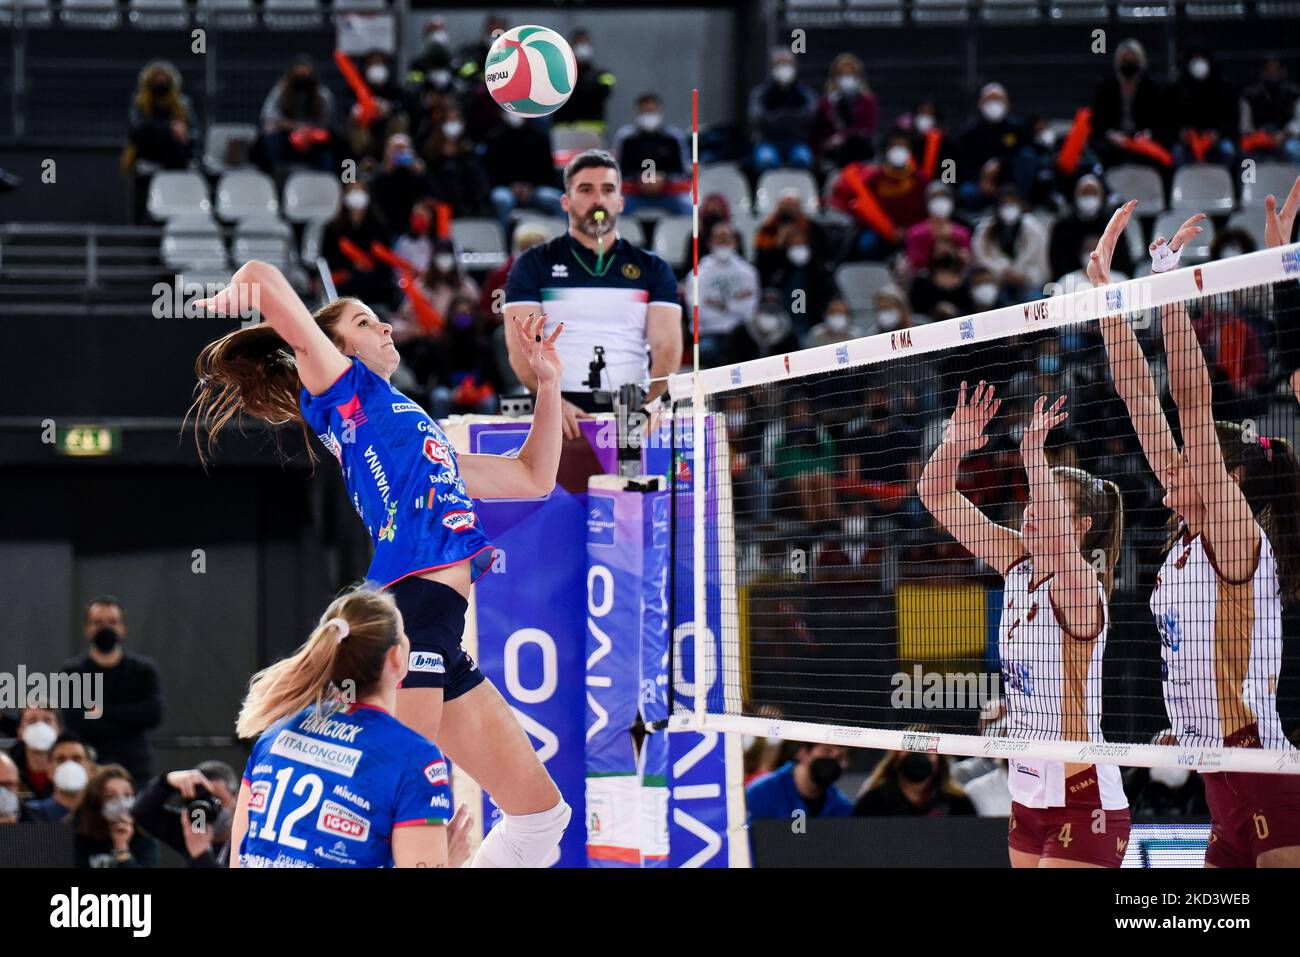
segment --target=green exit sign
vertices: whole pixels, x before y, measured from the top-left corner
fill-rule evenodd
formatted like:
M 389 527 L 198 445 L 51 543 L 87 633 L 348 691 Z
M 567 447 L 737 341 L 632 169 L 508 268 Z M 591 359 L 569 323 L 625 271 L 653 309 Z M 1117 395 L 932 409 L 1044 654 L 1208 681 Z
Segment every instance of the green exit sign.
M 84 457 L 112 455 L 120 451 L 121 445 L 120 429 L 114 426 L 98 425 L 74 425 L 63 430 L 58 437 L 58 450 L 63 455 Z

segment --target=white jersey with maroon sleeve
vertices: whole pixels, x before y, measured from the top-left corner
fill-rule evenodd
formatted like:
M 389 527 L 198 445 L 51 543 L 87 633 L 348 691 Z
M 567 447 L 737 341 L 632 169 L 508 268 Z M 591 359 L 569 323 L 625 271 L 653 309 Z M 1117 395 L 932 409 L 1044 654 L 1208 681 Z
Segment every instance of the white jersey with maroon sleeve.
M 1051 598 L 1051 576 L 1034 581 L 1032 561 L 1025 558 L 1009 567 L 1004 578 L 1003 608 L 999 628 L 999 649 L 1009 737 L 1048 741 L 1075 740 L 1101 743 L 1102 661 L 1109 621 L 1104 589 L 1098 582 L 1097 593 L 1102 611 L 1102 624 L 1096 635 L 1074 636 L 1062 626 Z M 1009 785 L 1013 800 L 1026 807 L 1051 808 L 1077 804 L 1067 793 L 1067 763 L 1030 758 L 1011 758 L 1008 765 Z M 1071 781 L 1083 780 L 1092 806 L 1115 811 L 1128 807 L 1117 765 L 1070 765 Z
M 1183 747 L 1212 747 L 1233 746 L 1290 750 L 1276 707 L 1276 691 L 1282 662 L 1282 603 L 1275 556 L 1269 540 L 1261 529 L 1259 558 L 1253 574 L 1241 582 L 1228 581 L 1219 573 L 1212 549 L 1203 536 L 1184 533 L 1165 558 L 1149 602 L 1161 637 L 1162 681 L 1165 702 L 1172 729 Z

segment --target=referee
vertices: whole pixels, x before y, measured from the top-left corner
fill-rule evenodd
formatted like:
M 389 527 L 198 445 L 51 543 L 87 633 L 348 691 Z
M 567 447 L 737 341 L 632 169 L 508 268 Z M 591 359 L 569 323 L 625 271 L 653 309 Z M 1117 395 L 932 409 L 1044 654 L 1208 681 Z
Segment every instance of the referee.
M 506 283 L 505 310 L 509 361 L 513 371 L 528 390 L 536 392 L 536 378 L 527 362 L 512 318 L 540 311 L 547 313 L 546 334 L 562 321 L 565 333 L 556 343 L 562 362 L 563 429 L 566 439 L 579 436 L 578 420 L 595 412 L 612 410 L 612 395 L 624 384 L 636 383 L 648 388 L 647 404 L 661 396 L 667 385 L 662 378 L 680 369 L 683 346 L 681 312 L 676 279 L 666 260 L 619 237 L 615 224 L 623 208 L 620 170 L 612 154 L 593 148 L 575 156 L 564 169 L 562 206 L 570 219 L 566 234 L 528 249 L 512 266 Z M 647 378 L 661 378 L 650 388 Z

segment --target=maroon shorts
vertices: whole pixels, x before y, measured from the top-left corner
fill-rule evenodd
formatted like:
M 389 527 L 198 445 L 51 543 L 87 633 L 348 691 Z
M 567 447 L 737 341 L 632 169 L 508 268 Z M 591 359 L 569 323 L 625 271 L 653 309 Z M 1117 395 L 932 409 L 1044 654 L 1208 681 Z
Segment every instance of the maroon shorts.
M 1275 848 L 1300 846 L 1300 776 L 1242 772 L 1215 772 L 1202 774 L 1207 804 L 1211 813 L 1212 829 L 1206 855 L 1206 864 L 1222 868 L 1254 868 L 1259 855 Z
M 1120 867 L 1128 844 L 1130 828 L 1130 812 L 1128 808 L 1113 810 L 1091 809 L 1079 807 L 1031 808 L 1013 801 L 1008 828 L 1008 844 L 1011 849 L 1046 858 L 1062 859 L 1104 867 Z

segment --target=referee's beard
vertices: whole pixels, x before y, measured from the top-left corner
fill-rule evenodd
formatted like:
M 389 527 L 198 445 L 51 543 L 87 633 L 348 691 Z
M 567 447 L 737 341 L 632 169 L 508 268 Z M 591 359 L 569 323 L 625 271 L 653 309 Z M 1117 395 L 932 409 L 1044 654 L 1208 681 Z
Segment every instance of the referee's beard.
M 616 220 L 617 214 L 598 203 L 594 203 L 591 207 L 580 215 L 574 217 L 576 228 L 584 234 L 594 239 L 613 231 Z M 594 213 L 599 210 L 605 213 L 604 219 L 598 222 L 594 217 Z

